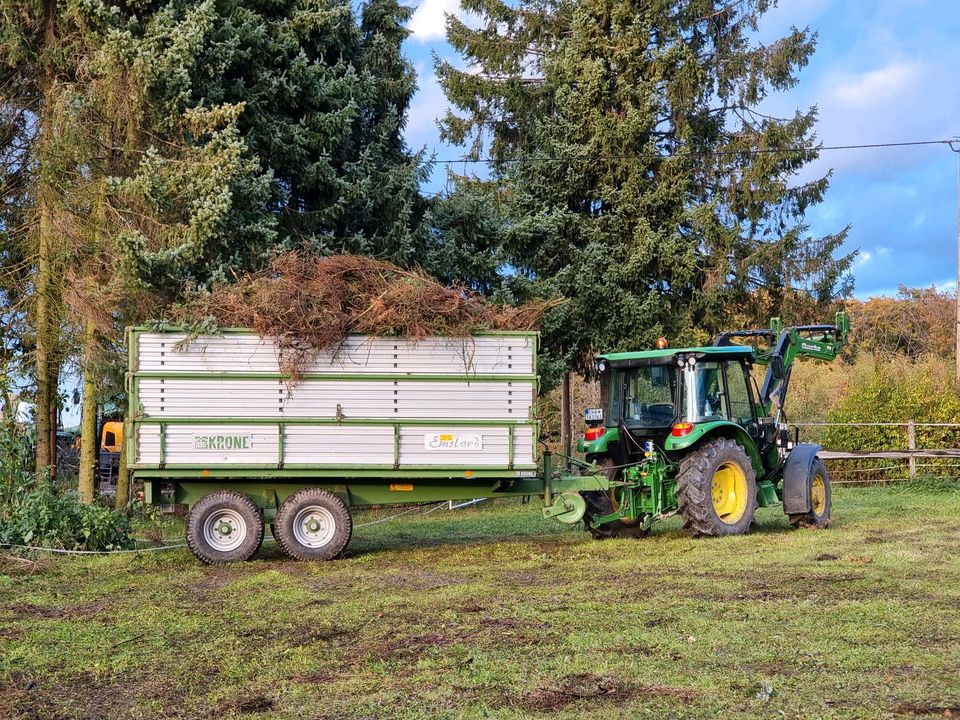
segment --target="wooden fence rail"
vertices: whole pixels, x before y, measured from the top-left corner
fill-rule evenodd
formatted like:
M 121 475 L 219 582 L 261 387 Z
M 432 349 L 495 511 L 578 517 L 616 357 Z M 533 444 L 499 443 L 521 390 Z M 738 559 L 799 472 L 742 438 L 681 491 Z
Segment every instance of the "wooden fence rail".
M 915 478 L 917 474 L 917 458 L 960 459 L 960 448 L 917 448 L 916 429 L 926 427 L 947 427 L 960 428 L 960 423 L 919 423 L 912 420 L 904 422 L 860 422 L 838 423 L 815 422 L 807 423 L 790 423 L 796 427 L 902 427 L 906 429 L 907 448 L 898 450 L 868 451 L 849 451 L 823 450 L 819 454 L 823 459 L 838 460 L 871 459 L 907 460 L 909 477 Z

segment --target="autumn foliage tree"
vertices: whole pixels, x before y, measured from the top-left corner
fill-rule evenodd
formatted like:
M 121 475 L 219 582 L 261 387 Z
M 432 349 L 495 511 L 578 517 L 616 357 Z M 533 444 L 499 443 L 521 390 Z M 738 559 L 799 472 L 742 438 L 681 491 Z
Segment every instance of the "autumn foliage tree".
M 946 360 L 954 355 L 956 311 L 956 293 L 929 288 L 910 288 L 901 286 L 896 297 L 881 296 L 862 301 L 851 301 L 847 304 L 850 312 L 857 351 L 887 356 L 898 354 L 914 359 L 930 355 Z

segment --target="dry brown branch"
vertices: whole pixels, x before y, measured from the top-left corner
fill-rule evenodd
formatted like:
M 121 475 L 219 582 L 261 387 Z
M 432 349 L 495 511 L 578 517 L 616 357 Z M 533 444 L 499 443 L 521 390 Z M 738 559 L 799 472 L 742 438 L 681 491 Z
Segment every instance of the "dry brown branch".
M 517 307 L 497 307 L 469 289 L 444 286 L 421 271 L 404 270 L 391 264 L 365 257 L 345 255 L 321 258 L 294 251 L 276 258 L 267 270 L 244 277 L 173 311 L 174 321 L 194 325 L 210 315 L 224 327 L 248 327 L 275 341 L 284 371 L 295 377 L 320 351 L 338 347 L 350 333 L 421 339 L 430 335 L 461 337 L 485 330 L 534 330 L 545 312 L 564 301 L 557 299 L 537 301 Z

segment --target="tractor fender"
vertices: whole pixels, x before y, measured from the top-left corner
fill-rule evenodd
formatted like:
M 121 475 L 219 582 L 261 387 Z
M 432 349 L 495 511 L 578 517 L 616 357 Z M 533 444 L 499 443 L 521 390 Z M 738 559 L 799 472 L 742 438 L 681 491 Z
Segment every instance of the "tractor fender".
M 741 426 L 729 421 L 716 421 L 696 424 L 690 433 L 680 437 L 668 436 L 664 443 L 664 449 L 669 452 L 687 451 L 705 441 L 718 437 L 724 437 L 732 439 L 742 446 L 750 459 L 758 478 L 764 474 L 765 469 L 755 442 Z
M 586 441 L 582 436 L 578 441 L 577 450 L 587 455 L 605 455 L 608 451 L 608 446 L 619 441 L 619 429 L 614 427 L 608 427 L 600 437 L 592 441 Z
M 783 502 L 784 512 L 791 515 L 811 512 L 811 480 L 812 468 L 821 446 L 816 444 L 805 443 L 796 445 L 789 453 L 783 473 Z

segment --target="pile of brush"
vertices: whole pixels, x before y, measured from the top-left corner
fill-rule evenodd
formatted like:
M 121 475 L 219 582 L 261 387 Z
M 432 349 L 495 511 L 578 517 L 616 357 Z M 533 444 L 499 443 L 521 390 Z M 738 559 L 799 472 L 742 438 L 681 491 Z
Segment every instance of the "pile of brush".
M 535 301 L 517 307 L 493 305 L 483 297 L 466 289 L 446 287 L 420 271 L 405 270 L 386 262 L 360 256 L 344 255 L 319 258 L 294 251 L 276 258 L 266 270 L 242 278 L 235 284 L 223 286 L 174 310 L 173 321 L 191 327 L 211 317 L 222 327 L 248 327 L 275 341 L 284 370 L 296 376 L 299 369 L 309 364 L 319 351 L 337 348 L 350 333 L 421 339 L 428 336 L 465 336 L 484 330 L 535 330 L 545 312 L 562 301 L 556 300 Z

